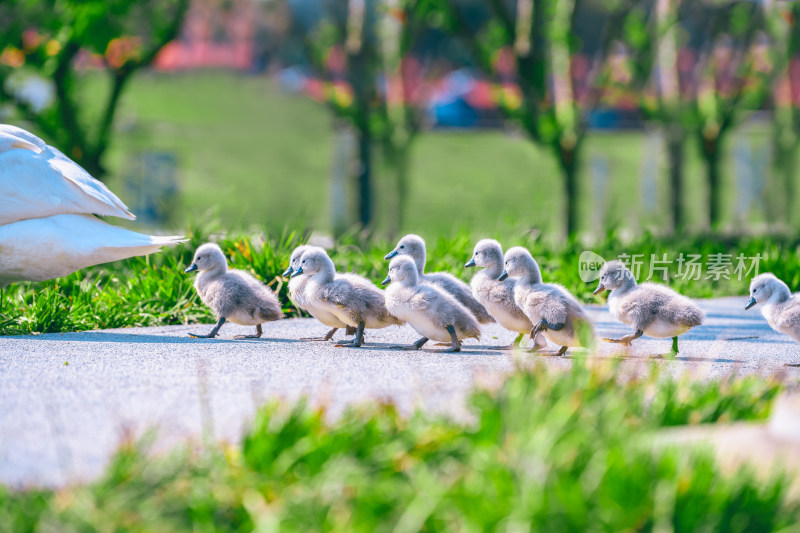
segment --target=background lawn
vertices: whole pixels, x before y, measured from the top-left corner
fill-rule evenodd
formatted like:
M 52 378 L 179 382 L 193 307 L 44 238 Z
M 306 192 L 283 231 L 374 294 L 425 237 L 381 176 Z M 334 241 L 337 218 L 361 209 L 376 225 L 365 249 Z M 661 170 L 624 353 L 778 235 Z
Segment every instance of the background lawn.
M 133 156 L 144 151 L 170 152 L 177 156 L 181 196 L 166 225 L 179 227 L 191 222 L 220 221 L 224 229 L 237 230 L 255 227 L 329 230 L 329 171 L 333 158 L 332 117 L 324 106 L 305 97 L 284 92 L 273 79 L 213 71 L 178 74 L 148 74 L 135 77 L 119 109 L 118 134 L 106 161 L 110 173 L 107 180 L 123 199 L 133 202 L 133 194 L 123 181 L 131 172 Z M 409 201 L 403 230 L 450 236 L 456 230 L 515 232 L 536 228 L 557 239 L 562 217 L 561 184 L 553 157 L 518 135 L 498 130 L 425 132 L 416 139 L 411 155 Z M 582 227 L 591 232 L 594 228 L 625 227 L 637 232 L 648 230 L 661 231 L 666 223 L 667 191 L 665 160 L 656 134 L 637 132 L 598 132 L 589 136 L 585 146 L 581 199 Z M 702 165 L 693 142 L 688 143 L 686 199 L 691 226 L 702 229 L 706 215 Z M 732 228 L 749 230 L 752 223 L 764 220 L 759 195 L 751 209 L 737 210 L 736 196 L 740 188 L 731 169 L 734 156 L 729 154 L 724 181 L 729 207 L 727 217 Z M 376 167 L 378 230 L 384 229 L 394 201 L 392 181 L 378 161 Z M 764 151 L 769 131 L 755 125 L 733 139 L 738 150 Z M 89 96 L 98 90 L 103 80 L 93 74 L 84 79 Z

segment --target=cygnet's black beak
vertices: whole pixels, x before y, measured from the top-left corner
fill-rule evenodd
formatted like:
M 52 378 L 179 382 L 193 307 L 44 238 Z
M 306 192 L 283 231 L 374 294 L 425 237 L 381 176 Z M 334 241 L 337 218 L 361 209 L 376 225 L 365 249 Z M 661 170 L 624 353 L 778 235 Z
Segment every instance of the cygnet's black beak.
M 197 264 L 194 263 L 189 266 L 189 267 L 185 269 L 185 273 L 190 273 L 198 270 L 198 268 Z
M 506 270 L 503 270 L 503 271 L 498 279 L 498 281 L 503 281 L 508 278 L 508 274 Z
M 387 275 L 387 276 L 381 283 L 382 286 L 389 285 L 387 284 L 391 283 L 391 279 L 390 275 Z
M 746 305 L 744 309 L 747 310 L 754 306 L 757 302 L 755 298 L 751 297 L 749 301 Z
M 293 271 L 293 269 L 290 265 L 282 274 L 282 277 L 287 278 L 285 277 L 290 277 Z
M 291 275 L 292 278 L 300 275 L 304 272 L 302 267 L 298 267 L 296 271 L 295 269 L 294 271 Z
M 599 283 L 597 287 L 593 292 L 593 295 L 597 295 L 603 292 L 605 289 L 604 285 L 601 283 Z
M 392 250 L 392 251 L 385 255 L 383 259 L 388 260 L 398 255 L 398 254 L 397 250 Z
M 474 258 L 473 256 L 465 265 L 464 264 L 465 268 L 475 267 L 476 265 Z

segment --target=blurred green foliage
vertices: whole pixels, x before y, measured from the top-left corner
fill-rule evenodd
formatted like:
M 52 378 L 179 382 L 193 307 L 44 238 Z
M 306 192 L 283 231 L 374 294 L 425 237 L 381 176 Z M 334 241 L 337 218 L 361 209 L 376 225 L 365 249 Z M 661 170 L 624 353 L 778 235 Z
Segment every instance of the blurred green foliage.
M 0 102 L 14 108 L 20 119 L 28 121 L 52 144 L 74 159 L 98 179 L 102 179 L 106 172 L 103 159 L 111 140 L 115 117 L 120 98 L 133 74 L 152 63 L 161 49 L 178 35 L 190 0 L 19 0 L 0 4 L 0 58 L 5 58 L 0 64 Z M 97 67 L 109 78 L 108 90 L 101 95 L 86 95 L 75 74 L 91 65 Z M 52 102 L 35 103 L 12 89 L 14 85 L 22 85 L 31 79 L 48 80 Z M 87 108 L 100 106 L 102 111 L 97 118 L 87 116 Z
M 218 242 L 228 257 L 231 267 L 248 271 L 278 293 L 287 316 L 298 316 L 301 312 L 288 300 L 288 288 L 281 276 L 293 248 L 307 240 L 308 235 L 290 232 L 257 235 L 233 234 L 223 235 L 195 227 L 188 230 L 191 241 L 187 244 L 165 249 L 158 254 L 85 269 L 66 277 L 46 282 L 11 285 L 0 292 L 0 334 L 23 334 L 123 327 L 180 324 L 214 321 L 212 314 L 199 300 L 192 286 L 194 277 L 183 272 L 190 263 L 195 248 L 210 239 Z M 670 260 L 668 285 L 691 297 L 747 295 L 750 276 L 739 280 L 734 273 L 739 253 L 747 259 L 745 266 L 750 267 L 750 258 L 761 256 L 759 272 L 771 271 L 795 290 L 800 284 L 800 238 L 686 236 L 661 238 L 645 235 L 629 242 L 610 232 L 603 240 L 587 246 L 574 238 L 554 245 L 537 235 L 517 235 L 509 239 L 507 235 L 461 232 L 451 237 L 428 240 L 427 271 L 448 271 L 467 281 L 473 273 L 463 268 L 478 240 L 485 237 L 496 237 L 506 249 L 516 245 L 526 246 L 541 265 L 545 281 L 563 284 L 584 303 L 602 303 L 604 298 L 591 295 L 596 284 L 582 282 L 577 259 L 584 250 L 591 250 L 609 260 L 624 254 L 642 254 L 641 278 L 649 276 L 651 255 L 659 261 L 665 253 Z M 394 247 L 393 241 L 372 241 L 365 246 L 359 234 L 349 234 L 335 243 L 329 252 L 339 270 L 359 273 L 378 283 L 385 277 L 388 265 L 382 257 Z M 712 254 L 730 254 L 729 279 L 714 280 L 704 266 L 698 280 L 679 277 L 677 261 L 681 253 L 700 255 L 704 265 Z
M 56 490 L 15 490 L 0 488 L 0 522 L 11 531 L 490 531 L 502 530 L 561 531 L 774 531 L 800 521 L 799 503 L 787 499 L 788 478 L 757 476 L 750 469 L 723 472 L 707 451 L 688 448 L 653 446 L 652 433 L 665 426 L 764 419 L 780 387 L 756 377 L 705 383 L 661 377 L 657 366 L 624 380 L 613 364 L 576 361 L 571 371 L 556 370 L 538 362 L 513 374 L 497 391 L 476 391 L 470 401 L 473 421 L 467 424 L 417 412 L 405 418 L 390 404 L 351 409 L 335 422 L 326 422 L 326 410 L 272 403 L 261 409 L 240 445 L 179 452 L 166 457 L 150 457 L 143 442 L 125 444 L 109 464 L 103 477 L 92 484 Z

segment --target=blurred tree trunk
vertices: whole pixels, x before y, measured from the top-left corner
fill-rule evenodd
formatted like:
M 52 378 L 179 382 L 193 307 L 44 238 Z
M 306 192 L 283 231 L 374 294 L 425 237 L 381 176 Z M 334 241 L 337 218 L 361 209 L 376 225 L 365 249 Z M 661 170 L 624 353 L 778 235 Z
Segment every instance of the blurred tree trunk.
M 720 165 L 721 161 L 721 135 L 715 136 L 703 136 L 701 144 L 703 157 L 706 169 L 706 174 L 708 193 L 707 201 L 709 230 L 716 230 L 720 227 L 723 207 L 722 200 Z
M 785 224 L 791 227 L 793 220 L 793 210 L 795 195 L 795 173 L 797 160 L 798 140 L 792 121 L 792 109 L 780 109 L 777 105 L 774 112 L 772 133 L 773 149 L 773 168 L 778 177 L 779 184 L 784 196 L 781 208 Z
M 371 227 L 373 218 L 373 187 L 371 171 L 372 169 L 372 138 L 369 127 L 358 128 L 357 134 L 358 138 L 358 159 L 357 178 L 358 212 L 359 222 L 362 228 L 366 229 Z
M 567 235 L 573 235 L 579 230 L 580 146 L 587 133 L 586 116 L 597 109 L 603 92 L 602 81 L 614 43 L 621 33 L 631 3 L 625 0 L 606 6 L 599 6 L 583 0 L 520 0 L 511 4 L 501 0 L 491 0 L 485 3 L 492 17 L 480 28 L 475 28 L 461 10 L 465 7 L 453 0 L 438 0 L 443 16 L 453 31 L 458 33 L 469 48 L 475 61 L 486 73 L 495 77 L 500 109 L 508 119 L 523 127 L 530 141 L 545 148 L 556 157 L 563 183 L 564 199 L 563 227 Z M 583 81 L 572 77 L 572 61 L 579 48 L 575 35 L 581 9 L 589 9 L 601 17 L 598 21 L 598 31 L 601 35 L 600 45 L 591 60 L 588 74 Z M 514 68 L 500 68 L 500 60 L 506 53 L 514 62 Z M 519 94 L 507 93 L 512 74 L 519 90 Z
M 564 185 L 564 219 L 566 234 L 568 236 L 574 235 L 578 231 L 580 222 L 579 217 L 578 205 L 579 193 L 579 162 L 577 146 L 570 146 L 558 145 L 556 148 L 556 153 Z
M 685 220 L 683 194 L 685 151 L 685 130 L 678 124 L 672 124 L 664 128 L 666 135 L 665 140 L 667 151 L 670 192 L 670 212 L 673 232 L 677 233 L 685 227 L 686 222 Z

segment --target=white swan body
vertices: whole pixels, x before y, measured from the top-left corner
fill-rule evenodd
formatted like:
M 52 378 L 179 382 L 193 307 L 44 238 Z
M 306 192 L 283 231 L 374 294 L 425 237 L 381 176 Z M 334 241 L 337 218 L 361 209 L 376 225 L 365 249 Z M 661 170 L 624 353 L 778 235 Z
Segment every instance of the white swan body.
M 21 221 L 0 226 L 0 286 L 23 280 L 40 281 L 63 276 L 85 267 L 151 253 L 158 251 L 162 246 L 176 244 L 186 240 L 176 236 L 149 236 L 111 225 L 93 216 L 67 214 Z
M 114 216 L 131 220 L 135 218 L 122 201 L 102 183 L 94 179 L 81 167 L 58 150 L 31 133 L 15 126 L 0 124 L 0 287 L 16 281 L 41 281 L 63 276 L 85 267 L 156 252 L 163 246 L 185 242 L 181 237 L 172 236 L 162 237 L 145 235 L 107 224 L 92 215 Z
M 0 125 L 0 225 L 12 223 L 20 220 L 38 218 L 60 214 L 94 214 L 106 216 L 114 216 L 131 220 L 136 219 L 123 202 L 102 183 L 90 176 L 85 170 L 54 147 L 46 145 L 41 139 L 19 128 L 7 125 Z

